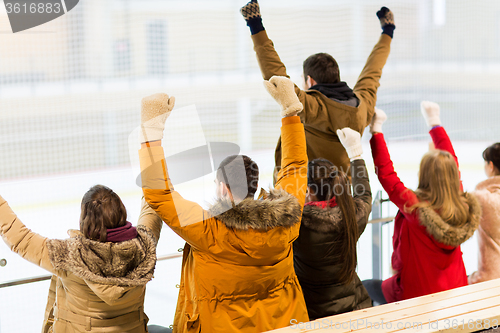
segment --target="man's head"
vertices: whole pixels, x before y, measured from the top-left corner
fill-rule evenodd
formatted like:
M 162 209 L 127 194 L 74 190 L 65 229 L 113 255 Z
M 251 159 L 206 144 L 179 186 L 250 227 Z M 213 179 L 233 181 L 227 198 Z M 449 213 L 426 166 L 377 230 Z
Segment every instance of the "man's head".
M 259 170 L 257 165 L 250 157 L 243 155 L 233 155 L 224 159 L 220 164 L 216 174 L 217 197 L 222 198 L 228 196 L 235 201 L 240 201 L 246 198 L 253 197 L 258 187 Z
M 340 82 L 340 77 L 339 68 L 337 63 L 335 59 L 330 55 L 326 53 L 318 53 L 308 57 L 303 64 L 304 88 L 307 89 L 311 88 L 314 84 L 331 83 L 335 83 Z

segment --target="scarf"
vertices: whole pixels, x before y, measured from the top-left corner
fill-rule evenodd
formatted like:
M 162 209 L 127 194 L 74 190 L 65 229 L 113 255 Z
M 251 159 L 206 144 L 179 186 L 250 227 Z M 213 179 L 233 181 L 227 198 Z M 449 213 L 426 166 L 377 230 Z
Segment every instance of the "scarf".
M 115 243 L 129 240 L 133 239 L 137 237 L 137 232 L 136 228 L 132 226 L 131 222 L 127 222 L 124 226 L 107 230 L 107 235 L 106 242 L 111 242 Z
M 334 99 L 344 101 L 354 98 L 356 98 L 356 96 L 351 88 L 346 84 L 348 83 L 341 81 L 343 82 L 317 84 L 311 87 L 310 90 L 316 90 L 320 92 L 330 99 Z
M 312 201 L 308 203 L 305 204 L 305 206 L 315 206 L 324 209 L 327 207 L 327 203 L 330 208 L 336 207 L 337 205 L 335 197 L 328 201 Z

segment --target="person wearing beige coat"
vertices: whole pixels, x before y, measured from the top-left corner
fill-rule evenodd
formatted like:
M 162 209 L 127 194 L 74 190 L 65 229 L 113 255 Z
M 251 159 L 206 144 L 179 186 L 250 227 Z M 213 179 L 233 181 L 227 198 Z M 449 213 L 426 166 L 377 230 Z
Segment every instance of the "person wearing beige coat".
M 468 279 L 469 284 L 477 283 L 494 279 L 500 278 L 500 143 L 495 143 L 486 149 L 483 153 L 483 158 L 485 162 L 485 172 L 488 177 L 488 179 L 478 184 L 474 192 L 482 208 L 482 215 L 477 233 L 479 249 L 478 264 L 478 270 L 470 275 Z
M 98 185 L 90 189 L 107 193 L 99 198 L 93 199 L 86 206 L 82 201 L 82 216 L 80 222 L 80 231 L 70 231 L 71 238 L 60 240 L 46 238 L 32 231 L 25 226 L 11 209 L 5 199 L 0 196 L 0 234 L 9 247 L 25 259 L 43 268 L 53 274 L 42 332 L 120 332 L 141 333 L 148 332 L 147 325 L 148 319 L 143 310 L 146 283 L 152 279 L 156 261 L 156 246 L 162 226 L 161 220 L 155 212 L 143 201 L 137 228 L 126 222 L 126 210 L 118 196 L 106 187 Z M 120 205 L 121 215 L 115 211 L 106 210 L 109 214 L 92 214 L 98 212 L 103 212 L 111 200 L 110 195 Z M 118 218 L 120 221 L 117 228 L 112 222 Z M 87 217 L 96 216 L 94 220 Z M 93 211 L 85 215 L 89 209 Z

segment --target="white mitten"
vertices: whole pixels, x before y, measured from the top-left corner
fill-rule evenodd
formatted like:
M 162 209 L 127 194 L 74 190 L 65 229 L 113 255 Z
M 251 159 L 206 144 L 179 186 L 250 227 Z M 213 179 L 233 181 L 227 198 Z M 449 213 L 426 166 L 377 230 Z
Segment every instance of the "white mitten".
M 440 108 L 438 104 L 433 102 L 427 101 L 422 101 L 421 104 L 421 109 L 422 115 L 423 115 L 426 122 L 427 126 L 432 127 L 436 126 L 441 125 L 440 114 Z
M 341 129 L 336 132 L 342 145 L 343 145 L 347 153 L 350 160 L 352 160 L 360 158 L 363 152 L 361 142 L 361 136 L 358 132 L 351 129 L 351 128 L 346 127 Z
M 156 141 L 163 139 L 163 133 L 165 122 L 173 108 L 175 103 L 175 98 L 163 93 L 159 93 L 143 98 L 142 100 L 141 115 L 141 128 L 139 138 L 141 143 Z
M 268 81 L 264 81 L 264 85 L 266 89 L 273 98 L 280 104 L 281 108 L 281 116 L 284 117 L 295 115 L 303 110 L 303 106 L 298 97 L 295 91 L 294 83 L 289 79 L 285 77 L 281 76 L 274 76 Z
M 382 133 L 382 127 L 383 123 L 387 120 L 387 116 L 384 111 L 375 107 L 375 113 L 372 119 L 372 121 L 370 125 L 370 133 L 374 134 L 377 133 Z

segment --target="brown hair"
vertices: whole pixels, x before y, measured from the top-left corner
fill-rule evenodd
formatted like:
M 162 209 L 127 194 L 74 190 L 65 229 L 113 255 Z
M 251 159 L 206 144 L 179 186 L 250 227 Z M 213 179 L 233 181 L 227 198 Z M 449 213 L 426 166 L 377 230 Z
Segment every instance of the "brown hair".
M 226 185 L 231 192 L 236 198 L 243 199 L 253 197 L 256 191 L 258 186 L 259 170 L 257 164 L 252 159 L 245 155 L 233 155 L 224 159 L 220 164 L 216 174 L 216 179 Z
M 339 67 L 335 59 L 330 55 L 326 53 L 318 53 L 308 57 L 303 64 L 303 69 L 304 79 L 307 80 L 307 75 L 314 79 L 318 83 L 335 83 L 340 82 L 340 78 Z
M 497 172 L 500 172 L 500 143 L 496 143 L 486 148 L 483 152 L 483 157 L 484 161 L 488 162 L 492 162 L 494 166 L 497 170 Z
M 318 201 L 328 201 L 334 198 L 342 213 L 343 217 L 343 223 L 339 237 L 344 243 L 338 256 L 343 259 L 343 266 L 339 273 L 339 281 L 344 284 L 351 282 L 354 277 L 357 261 L 357 256 L 356 245 L 358 237 L 358 228 L 356 218 L 356 210 L 353 198 L 350 193 L 350 185 L 348 177 L 343 171 L 338 169 L 335 165 L 326 159 L 319 158 L 309 162 L 308 167 L 308 185 L 311 191 L 314 191 Z M 333 244 L 328 250 L 326 255 L 330 255 L 334 250 Z
M 449 152 L 441 150 L 434 150 L 425 154 L 421 160 L 419 174 L 419 184 L 415 193 L 420 201 L 406 210 L 411 213 L 416 209 L 422 207 L 429 207 L 436 211 L 441 218 L 447 223 L 454 226 L 462 226 L 467 222 L 469 214 L 469 208 L 466 200 L 465 195 L 461 189 L 458 168 L 455 160 Z
M 127 221 L 127 213 L 125 207 L 117 194 L 107 187 L 102 185 L 95 185 L 87 191 L 82 200 L 81 207 L 80 226 L 80 230 L 86 238 L 97 241 L 105 242 L 107 235 L 107 229 L 117 228 L 125 225 Z

